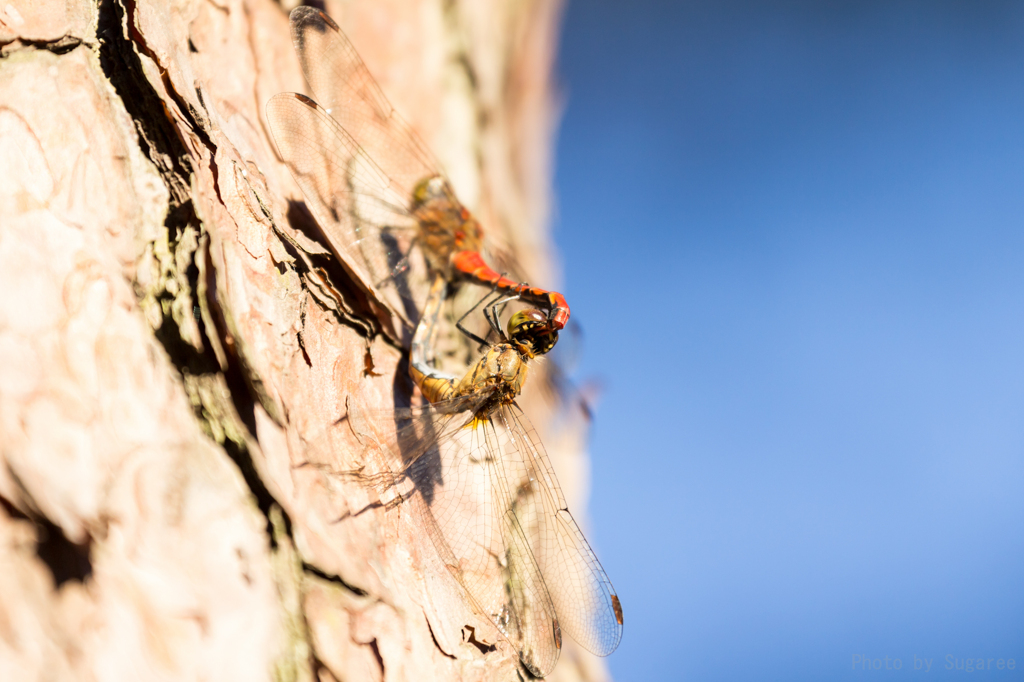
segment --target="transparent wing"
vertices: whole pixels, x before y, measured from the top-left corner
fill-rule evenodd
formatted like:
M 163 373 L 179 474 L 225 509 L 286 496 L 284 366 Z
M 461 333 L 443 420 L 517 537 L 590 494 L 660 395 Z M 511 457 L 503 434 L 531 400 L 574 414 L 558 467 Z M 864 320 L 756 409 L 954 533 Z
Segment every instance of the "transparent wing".
M 415 132 L 397 113 L 385 96 L 348 39 L 329 16 L 312 7 L 300 6 L 291 11 L 290 18 L 294 43 L 307 81 L 316 99 L 339 124 L 353 136 L 391 179 L 403 197 L 408 200 L 416 183 L 425 178 L 442 174 L 436 161 Z
M 500 440 L 491 421 L 473 419 L 474 408 L 489 396 L 484 392 L 422 407 L 395 411 L 398 421 L 396 452 L 389 446 L 382 448 L 391 459 L 373 479 L 386 498 L 388 488 L 401 488 L 402 507 L 413 511 L 445 565 L 464 590 L 469 601 L 480 614 L 488 618 L 519 653 L 522 664 L 538 677 L 550 673 L 558 659 L 562 638 L 556 612 L 526 534 L 514 510 L 508 507 L 495 464 Z
M 609 579 L 568 509 L 548 458 L 533 427 L 516 404 L 504 405 L 492 415 L 499 440 L 495 447 L 500 454 L 493 463 L 503 499 L 500 503 L 514 513 L 525 532 L 554 604 L 562 629 L 586 649 L 598 655 L 607 655 L 616 649 L 621 638 L 623 623 L 621 605 Z
M 406 198 L 398 192 L 392 182 L 359 145 L 322 107 L 305 96 L 293 93 L 280 93 L 267 103 L 267 117 L 279 150 L 306 199 L 307 205 L 319 224 L 336 255 L 371 286 L 378 287 L 404 268 L 403 247 L 407 252 L 408 240 L 398 238 L 403 233 L 411 235 L 417 224 L 405 211 Z

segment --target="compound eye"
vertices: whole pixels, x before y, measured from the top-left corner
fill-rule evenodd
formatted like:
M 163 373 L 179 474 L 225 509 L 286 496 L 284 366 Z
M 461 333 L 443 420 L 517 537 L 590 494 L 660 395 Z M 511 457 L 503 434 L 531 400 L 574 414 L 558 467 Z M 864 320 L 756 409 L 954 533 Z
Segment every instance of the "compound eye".
M 441 198 L 446 196 L 446 182 L 442 176 L 432 176 L 421 180 L 415 185 L 412 194 L 412 208 L 414 210 L 434 199 Z
M 516 312 L 509 320 L 508 325 L 508 333 L 509 337 L 514 338 L 535 329 L 540 326 L 547 324 L 547 318 L 541 310 L 533 309 L 527 309 Z
M 513 340 L 530 346 L 535 354 L 544 354 L 551 350 L 558 341 L 558 332 L 549 326 L 548 317 L 542 311 L 535 309 L 527 309 L 515 313 L 510 319 L 508 325 L 508 335 Z

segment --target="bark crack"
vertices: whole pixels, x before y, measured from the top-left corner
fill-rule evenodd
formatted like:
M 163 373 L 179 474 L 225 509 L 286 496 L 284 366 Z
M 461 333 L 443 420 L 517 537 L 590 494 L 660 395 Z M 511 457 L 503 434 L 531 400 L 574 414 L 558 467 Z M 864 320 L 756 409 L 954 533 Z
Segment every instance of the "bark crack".
M 51 574 L 56 589 L 70 581 L 84 582 L 92 575 L 91 548 L 91 540 L 88 535 L 84 542 L 76 543 L 67 538 L 62 529 L 43 514 L 25 513 L 20 510 L 9 500 L 0 495 L 0 508 L 11 518 L 32 523 L 35 529 L 35 553 Z M 22 502 L 31 503 L 30 494 L 20 485 Z M 8 475 L 16 478 L 15 473 L 8 468 Z
M 325 581 L 339 585 L 348 591 L 360 597 L 366 597 L 370 594 L 365 590 L 349 583 L 339 576 L 334 574 L 329 574 L 311 564 L 303 562 L 302 567 L 304 571 Z
M 23 38 L 18 38 L 7 41 L 0 41 L 0 61 L 17 51 L 30 50 L 37 50 L 48 51 L 58 55 L 63 55 L 82 45 L 93 48 L 94 44 L 80 37 L 69 34 L 67 34 L 52 40 L 34 40 Z
M 145 45 L 140 33 L 129 26 L 127 9 L 116 0 L 99 0 L 100 65 L 135 124 L 142 153 L 153 162 L 169 191 L 170 203 L 161 234 L 151 247 L 160 271 L 151 290 L 135 290 L 143 308 L 152 307 L 158 311 L 153 334 L 166 351 L 172 365 L 178 370 L 198 421 L 210 438 L 219 443 L 238 466 L 261 512 L 266 516 L 275 501 L 255 469 L 247 444 L 250 434 L 255 434 L 254 393 L 259 387 L 248 382 L 245 365 L 223 322 L 224 312 L 215 307 L 216 295 L 210 292 L 199 302 L 201 270 L 197 259 L 205 256 L 205 250 L 200 248 L 200 237 L 204 231 L 191 196 L 191 184 L 196 171 L 190 153 L 160 95 L 147 78 L 137 47 Z M 212 142 L 195 120 L 186 122 L 212 150 Z M 216 314 L 208 316 L 212 329 L 201 314 L 200 303 L 210 306 Z M 207 275 L 204 287 L 215 287 L 215 279 Z M 229 350 L 219 361 L 216 348 Z

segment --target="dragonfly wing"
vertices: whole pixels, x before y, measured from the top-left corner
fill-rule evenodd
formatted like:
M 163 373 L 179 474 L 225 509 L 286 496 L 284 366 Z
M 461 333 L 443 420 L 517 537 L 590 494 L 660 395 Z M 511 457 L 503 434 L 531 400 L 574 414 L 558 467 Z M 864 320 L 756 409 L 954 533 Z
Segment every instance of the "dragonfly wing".
M 404 200 L 396 191 L 389 179 L 345 130 L 319 105 L 305 96 L 292 93 L 280 93 L 267 103 L 267 117 L 279 150 L 306 199 L 307 205 L 319 224 L 336 255 L 370 287 L 375 287 L 391 277 L 398 263 L 403 260 L 402 245 L 396 242 L 391 232 L 415 229 L 415 221 L 403 210 Z
M 473 421 L 438 442 L 436 458 L 420 458 L 409 471 L 436 524 L 437 534 L 432 538 L 454 576 L 459 580 L 480 612 L 487 616 L 516 648 L 524 665 L 537 675 L 546 675 L 553 667 L 559 654 L 560 636 L 554 608 L 524 533 L 515 516 L 504 506 L 500 495 L 495 495 L 494 465 L 496 437 L 490 421 Z
M 535 673 L 546 674 L 553 668 L 561 649 L 561 626 L 553 600 L 531 547 L 527 534 L 515 510 L 507 505 L 507 481 L 501 455 L 499 432 L 492 421 L 488 420 L 479 427 L 487 441 L 488 463 L 491 475 L 490 490 L 492 508 L 500 517 L 499 526 L 504 543 L 507 568 L 506 591 L 515 609 L 523 643 L 521 658 Z
M 500 484 L 494 468 L 498 439 L 491 421 L 474 419 L 473 407 L 488 396 L 483 392 L 423 407 L 398 410 L 397 449 L 391 468 L 404 474 L 401 478 L 412 483 L 412 490 L 403 494 L 409 509 L 413 509 L 447 569 L 462 586 L 475 611 L 488 618 L 519 653 L 522 664 L 538 677 L 548 674 L 557 662 L 561 641 L 555 609 L 523 528 L 505 503 L 505 496 L 495 490 Z
M 290 16 L 293 39 L 304 73 L 317 101 L 354 137 L 394 182 L 407 203 L 415 184 L 425 178 L 442 174 L 437 163 L 417 134 L 397 113 L 385 96 L 349 40 L 332 19 L 323 12 L 308 6 L 294 8 Z
M 533 427 L 516 404 L 502 406 L 492 417 L 498 425 L 501 476 L 506 497 L 503 503 L 514 512 L 527 537 L 551 596 L 563 630 L 586 649 L 598 655 L 607 655 L 616 649 L 621 638 L 623 623 L 621 605 L 608 577 L 568 509 L 546 453 Z

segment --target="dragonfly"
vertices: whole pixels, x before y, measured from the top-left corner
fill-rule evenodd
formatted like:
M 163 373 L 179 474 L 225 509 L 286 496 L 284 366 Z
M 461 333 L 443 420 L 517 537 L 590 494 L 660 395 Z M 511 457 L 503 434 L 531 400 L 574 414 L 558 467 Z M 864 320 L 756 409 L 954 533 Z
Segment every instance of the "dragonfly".
M 305 77 L 317 100 L 298 93 L 281 93 L 270 99 L 265 110 L 275 142 L 336 256 L 367 283 L 381 301 L 377 288 L 394 281 L 402 299 L 411 300 L 407 276 L 411 247 L 419 245 L 429 274 L 440 273 L 449 282 L 469 281 L 515 295 L 548 311 L 547 327 L 554 332 L 563 329 L 571 313 L 563 295 L 512 280 L 490 267 L 482 256 L 484 230 L 460 201 L 438 163 L 410 125 L 394 109 L 345 34 L 325 12 L 300 5 L 289 14 L 293 39 Z
M 510 317 L 506 331 L 501 329 L 497 310 L 515 294 L 488 304 L 484 311 L 492 330 L 500 337 L 462 378 L 443 373 L 433 368 L 430 351 L 447 285 L 442 275 L 435 275 L 410 351 L 410 373 L 429 404 L 396 410 L 396 431 L 393 437 L 369 439 L 379 471 L 373 475 L 359 471 L 358 476 L 376 486 L 383 499 L 392 499 L 412 510 L 450 574 L 458 581 L 475 611 L 488 618 L 502 636 L 518 651 L 520 663 L 534 675 L 542 678 L 556 666 L 564 632 L 594 654 L 607 655 L 617 648 L 623 629 L 622 605 L 605 571 L 569 511 L 550 462 L 533 426 L 515 401 L 526 381 L 530 361 L 554 346 L 546 314 L 538 309 L 521 310 Z

